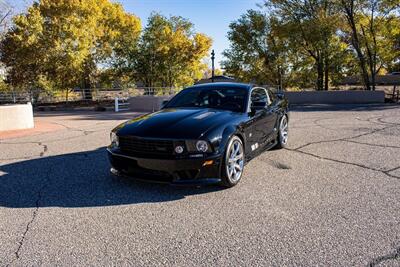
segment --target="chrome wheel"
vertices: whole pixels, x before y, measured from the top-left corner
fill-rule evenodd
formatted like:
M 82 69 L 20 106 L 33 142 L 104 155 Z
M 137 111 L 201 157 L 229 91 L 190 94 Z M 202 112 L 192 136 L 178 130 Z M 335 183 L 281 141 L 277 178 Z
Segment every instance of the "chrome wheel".
M 236 137 L 236 138 L 232 139 L 231 143 L 228 149 L 226 156 L 226 173 L 228 178 L 231 182 L 232 183 L 237 183 L 240 179 L 243 172 L 244 162 L 244 158 L 243 145 L 240 139 Z
M 280 140 L 283 145 L 286 145 L 288 141 L 288 123 L 287 116 L 283 116 L 281 120 L 280 127 Z

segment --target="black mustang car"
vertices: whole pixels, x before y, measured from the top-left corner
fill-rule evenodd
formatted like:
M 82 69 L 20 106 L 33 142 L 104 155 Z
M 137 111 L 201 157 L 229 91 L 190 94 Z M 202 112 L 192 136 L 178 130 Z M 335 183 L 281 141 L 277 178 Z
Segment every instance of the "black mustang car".
M 183 90 L 166 103 L 160 111 L 139 117 L 121 124 L 111 132 L 111 144 L 108 148 L 108 154 L 112 166 L 111 171 L 117 175 L 133 177 L 138 179 L 177 184 L 208 184 L 219 183 L 227 187 L 231 187 L 237 184 L 242 176 L 245 162 L 267 149 L 285 147 L 288 141 L 288 102 L 283 95 L 279 93 L 275 94 L 264 88 L 246 84 L 230 83 L 213 83 L 193 86 Z

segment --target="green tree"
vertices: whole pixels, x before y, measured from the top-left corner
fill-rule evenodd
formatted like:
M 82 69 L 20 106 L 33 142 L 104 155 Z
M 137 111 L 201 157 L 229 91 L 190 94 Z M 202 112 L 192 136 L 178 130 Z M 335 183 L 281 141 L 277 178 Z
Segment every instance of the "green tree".
M 398 0 L 340 0 L 338 4 L 342 10 L 347 22 L 347 26 L 344 30 L 348 37 L 349 42 L 352 46 L 357 56 L 362 78 L 364 85 L 367 90 L 375 90 L 375 78 L 382 68 L 389 69 L 399 59 L 398 39 L 400 28 L 399 18 L 400 4 Z
M 229 48 L 222 53 L 226 59 L 221 63 L 227 74 L 231 75 L 242 81 L 249 82 L 253 82 L 261 84 L 270 84 L 282 86 L 283 76 L 288 67 L 287 62 L 287 39 L 280 37 L 273 26 L 276 21 L 276 17 L 268 17 L 260 11 L 250 10 L 236 21 L 230 24 L 230 30 L 228 33 L 228 37 L 231 43 Z
M 10 25 L 10 19 L 12 16 L 13 12 L 13 8 L 11 4 L 7 1 L 3 0 L 0 0 L 0 38 L 8 28 Z
M 265 2 L 266 6 L 271 8 L 271 12 L 278 18 L 277 30 L 282 35 L 289 39 L 290 49 L 295 53 L 302 58 L 304 62 L 309 62 L 309 56 L 314 62 L 315 69 L 317 76 L 315 86 L 317 90 L 328 90 L 329 86 L 329 74 L 336 55 L 343 51 L 343 46 L 340 40 L 336 35 L 340 25 L 340 17 L 337 11 L 337 7 L 332 0 L 313 0 L 309 1 L 297 0 L 271 0 Z
M 13 13 L 13 8 L 10 3 L 4 0 L 0 0 L 0 41 L 3 39 L 6 32 L 10 25 L 11 18 Z M 5 74 L 5 68 L 4 64 L 0 61 L 0 91 L 5 91 L 10 89 L 8 85 L 6 84 L 5 79 L 4 72 Z
M 375 90 L 375 75 L 390 70 L 395 70 L 399 68 L 400 49 L 400 25 L 399 10 L 400 2 L 396 0 L 285 0 L 265 0 L 265 12 L 250 10 L 230 25 L 228 36 L 232 44 L 224 53 L 226 60 L 222 62 L 227 73 L 245 81 L 275 84 L 283 82 L 286 87 L 308 87 L 313 86 L 318 90 L 328 90 L 330 85 L 336 85 L 346 76 L 360 75 L 367 89 Z
M 107 64 L 120 51 L 126 46 L 136 42 L 140 33 L 140 20 L 136 17 L 125 12 L 120 4 L 113 3 L 108 0 L 88 0 L 84 1 L 74 0 L 42 0 L 39 2 L 35 2 L 28 10 L 26 14 L 19 15 L 14 18 L 14 26 L 6 35 L 0 46 L 1 59 L 10 70 L 8 75 L 11 82 L 17 86 L 29 87 L 44 79 L 51 82 L 56 88 L 65 90 L 67 99 L 69 90 L 77 86 L 90 87 L 92 77 L 98 67 Z
M 153 13 L 149 18 L 146 26 L 139 41 L 138 49 L 128 57 L 130 59 L 126 62 L 127 69 L 136 75 L 137 79 L 143 82 L 147 87 L 166 86 L 171 87 L 187 85 L 201 78 L 203 72 L 207 67 L 202 61 L 205 56 L 207 56 L 212 44 L 212 39 L 201 33 L 195 33 L 193 24 L 187 20 L 181 17 L 174 17 L 167 18 L 157 13 Z
M 243 15 L 236 21 L 231 24 L 228 36 L 231 42 L 231 47 L 224 52 L 226 60 L 221 62 L 228 73 L 242 80 L 260 83 L 265 83 L 288 87 L 314 87 L 318 90 L 328 90 L 330 83 L 334 83 L 341 77 L 333 71 L 344 70 L 340 63 L 342 58 L 352 56 L 347 52 L 348 46 L 336 33 L 341 25 L 341 21 L 336 8 L 331 1 L 323 0 L 308 1 L 294 0 L 272 0 L 264 3 L 268 9 L 268 13 L 252 10 Z

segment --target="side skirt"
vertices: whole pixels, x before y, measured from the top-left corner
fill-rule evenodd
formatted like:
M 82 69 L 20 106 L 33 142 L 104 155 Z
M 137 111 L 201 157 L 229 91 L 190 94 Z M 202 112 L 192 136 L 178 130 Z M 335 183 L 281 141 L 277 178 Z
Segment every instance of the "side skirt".
M 246 155 L 245 160 L 245 165 L 250 161 L 266 151 L 267 151 L 275 147 L 278 143 L 277 137 L 270 142 L 266 144 L 262 147 L 254 152 L 249 154 L 250 155 Z

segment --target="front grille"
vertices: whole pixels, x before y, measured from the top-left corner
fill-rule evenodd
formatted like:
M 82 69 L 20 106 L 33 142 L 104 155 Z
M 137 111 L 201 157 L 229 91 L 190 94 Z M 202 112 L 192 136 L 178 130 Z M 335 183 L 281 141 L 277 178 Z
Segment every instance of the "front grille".
M 173 141 L 169 140 L 161 140 L 145 139 L 129 136 L 120 136 L 119 139 L 119 144 L 121 151 L 131 154 L 136 155 L 173 155 L 174 147 Z

